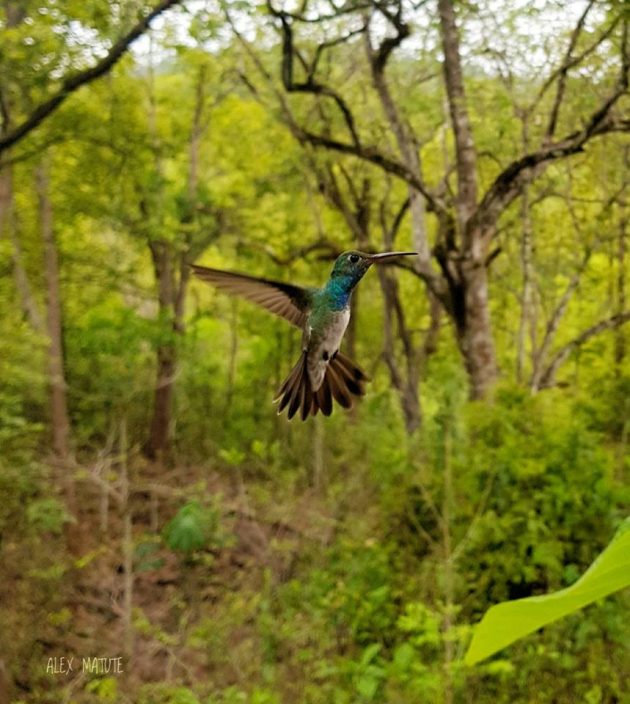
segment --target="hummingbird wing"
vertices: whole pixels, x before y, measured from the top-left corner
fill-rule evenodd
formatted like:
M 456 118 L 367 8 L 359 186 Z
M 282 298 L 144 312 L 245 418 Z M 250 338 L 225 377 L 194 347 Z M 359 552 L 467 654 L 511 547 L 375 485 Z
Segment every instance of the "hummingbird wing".
M 243 297 L 265 308 L 271 312 L 285 319 L 300 329 L 304 328 L 312 296 L 312 290 L 284 283 L 234 272 L 230 272 L 191 264 L 193 271 L 198 278 L 228 293 Z

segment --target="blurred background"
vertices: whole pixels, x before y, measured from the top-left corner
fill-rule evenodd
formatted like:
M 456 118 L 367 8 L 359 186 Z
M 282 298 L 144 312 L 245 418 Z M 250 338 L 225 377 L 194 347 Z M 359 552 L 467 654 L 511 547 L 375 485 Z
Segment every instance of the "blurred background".
M 492 604 L 566 588 L 584 572 L 628 513 L 630 401 L 628 13 L 623 1 L 308 0 L 289 2 L 94 0 L 2 0 L 0 25 L 0 702 L 137 702 L 141 704 L 318 704 L 500 702 L 630 702 L 628 593 L 621 593 L 540 631 L 471 669 L 461 662 L 474 625 Z M 190 279 L 189 262 L 308 285 L 322 285 L 341 250 L 414 249 L 421 255 L 368 273 L 356 293 L 344 348 L 372 377 L 366 397 L 351 411 L 290 423 L 277 415 L 271 398 L 299 355 L 299 332 L 262 310 Z M 121 657 L 123 673 L 81 671 L 83 657 Z M 75 657 L 74 673 L 51 673 L 49 658 Z

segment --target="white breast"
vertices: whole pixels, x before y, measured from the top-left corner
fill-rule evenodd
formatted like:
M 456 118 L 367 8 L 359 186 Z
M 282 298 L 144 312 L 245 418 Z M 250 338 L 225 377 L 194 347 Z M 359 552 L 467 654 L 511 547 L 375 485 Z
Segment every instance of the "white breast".
M 332 323 L 327 332 L 327 338 L 323 343 L 324 348 L 328 351 L 330 356 L 338 350 L 350 320 L 350 309 L 348 308 L 336 313 Z
M 348 308 L 336 313 L 326 331 L 326 334 L 311 347 L 307 362 L 307 367 L 313 391 L 319 389 L 324 378 L 325 372 L 329 361 L 339 348 L 350 319 L 350 309 Z

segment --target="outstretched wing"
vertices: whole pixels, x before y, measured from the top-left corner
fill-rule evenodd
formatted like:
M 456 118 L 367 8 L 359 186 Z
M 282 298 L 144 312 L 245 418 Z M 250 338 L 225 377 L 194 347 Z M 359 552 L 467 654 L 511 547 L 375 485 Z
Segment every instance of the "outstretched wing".
M 191 265 L 192 270 L 198 278 L 230 294 L 241 296 L 265 308 L 276 315 L 284 318 L 297 327 L 303 329 L 312 297 L 312 290 L 280 282 L 250 276 L 243 274 L 204 267 L 196 265 Z

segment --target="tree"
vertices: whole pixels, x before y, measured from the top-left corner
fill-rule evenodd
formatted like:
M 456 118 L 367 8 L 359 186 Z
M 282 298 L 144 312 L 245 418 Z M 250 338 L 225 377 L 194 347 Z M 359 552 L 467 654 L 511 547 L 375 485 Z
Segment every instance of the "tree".
M 190 264 L 194 262 L 213 240 L 217 239 L 224 226 L 225 212 L 213 206 L 207 187 L 200 188 L 200 167 L 202 139 L 210 124 L 212 109 L 224 98 L 224 93 L 209 95 L 211 63 L 204 51 L 189 51 L 187 55 L 189 66 L 194 69 L 194 81 L 192 85 L 193 103 L 185 146 L 187 157 L 185 189 L 176 196 L 176 232 L 167 233 L 168 227 L 160 214 L 164 210 L 158 202 L 165 198 L 162 156 L 163 147 L 157 132 L 157 115 L 152 70 L 149 77 L 150 127 L 156 188 L 143 193 L 139 204 L 143 222 L 139 229 L 144 229 L 151 256 L 158 293 L 158 317 L 164 327 L 157 349 L 157 370 L 152 417 L 144 450 L 148 458 L 171 459 L 172 445 L 172 414 L 177 362 L 177 337 L 183 335 L 186 296 L 190 275 Z
M 0 135 L 0 155 L 18 143 L 58 109 L 61 104 L 76 90 L 106 74 L 128 50 L 131 44 L 149 29 L 151 21 L 182 0 L 162 0 L 157 5 L 140 17 L 130 30 L 114 42 L 104 57 L 91 67 L 76 71 L 72 70 L 59 81 L 60 85 L 55 86 L 50 74 L 43 79 L 53 83 L 46 92 L 49 96 L 40 96 L 40 102 L 30 109 L 27 115 L 13 127 L 10 122 L 4 107 L 7 97 L 8 85 L 0 85 L 0 105 L 2 105 L 3 129 Z M 5 0 L 5 25 L 9 27 L 24 19 L 27 13 L 25 5 L 19 0 Z
M 52 458 L 64 492 L 67 507 L 71 516 L 76 516 L 77 507 L 73 468 L 74 460 L 71 445 L 71 430 L 68 409 L 66 376 L 63 339 L 63 320 L 61 300 L 58 248 L 56 242 L 54 214 L 49 192 L 48 167 L 44 160 L 36 167 L 33 180 L 38 206 L 38 221 L 43 259 L 40 265 L 44 272 L 45 288 L 45 316 L 42 316 L 24 265 L 15 209 L 13 187 L 13 164 L 3 165 L 0 148 L 0 232 L 6 228 L 12 247 L 12 258 L 15 284 L 24 313 L 36 332 L 47 337 L 47 373 L 49 393 L 49 415 L 52 433 Z M 13 144 L 11 126 L 15 106 L 0 84 L 0 104 L 2 108 L 2 127 L 0 134 L 8 137 L 9 146 Z M 26 17 L 26 11 L 17 4 L 8 2 L 5 7 L 7 29 L 19 30 Z M 76 550 L 78 535 L 72 526 L 67 526 L 67 535 L 70 546 Z
M 385 71 L 394 53 L 411 34 L 411 23 L 421 12 L 433 19 L 425 2 L 419 12 L 413 4 L 400 0 L 394 2 L 371 2 L 326 10 L 305 3 L 299 13 L 287 11 L 268 1 L 267 6 L 282 35 L 282 82 L 286 93 L 310 94 L 319 106 L 329 102 L 336 111 L 336 130 L 313 129 L 306 119 L 286 118 L 297 139 L 304 144 L 359 158 L 404 181 L 414 195 L 416 207 L 412 209 L 414 243 L 421 255 L 413 271 L 442 305 L 453 323 L 457 342 L 468 373 L 473 399 L 486 395 L 497 376 L 495 345 L 491 328 L 488 281 L 490 265 L 500 251 L 493 249 L 500 218 L 523 192 L 523 188 L 541 175 L 551 164 L 581 152 L 595 138 L 630 129 L 630 125 L 618 106 L 628 88 L 629 54 L 628 21 L 620 5 L 612 2 L 605 17 L 586 33 L 585 25 L 595 4 L 588 1 L 569 37 L 568 46 L 559 63 L 550 70 L 528 110 L 543 127 L 530 137 L 533 147 L 501 165 L 487 186 L 482 183 L 475 132 L 472 126 L 461 57 L 461 34 L 452 0 L 438 0 L 436 7 L 442 53 L 442 81 L 454 143 L 453 164 L 448 159 L 437 185 L 430 186 L 423 172 L 421 154 L 412 126 L 402 118 L 401 98 L 394 99 Z M 383 111 L 396 137 L 397 154 L 365 141 L 354 107 L 332 83 L 334 72 L 325 79 L 322 56 L 347 46 L 355 47 L 360 37 L 366 46 L 369 68 Z M 599 93 L 604 95 L 577 119 L 561 114 L 568 95 L 567 75 L 578 70 L 605 41 L 613 41 L 618 58 L 616 68 L 600 80 Z M 424 210 L 436 217 L 436 236 L 431 245 L 424 224 Z M 305 43 L 313 46 L 309 58 L 299 46 L 296 32 L 304 27 L 310 31 Z M 325 38 L 319 40 L 313 27 L 320 29 Z M 455 173 L 456 188 L 451 188 L 451 174 Z M 463 12 L 459 24 L 466 25 Z M 378 28 L 387 25 L 385 35 Z

